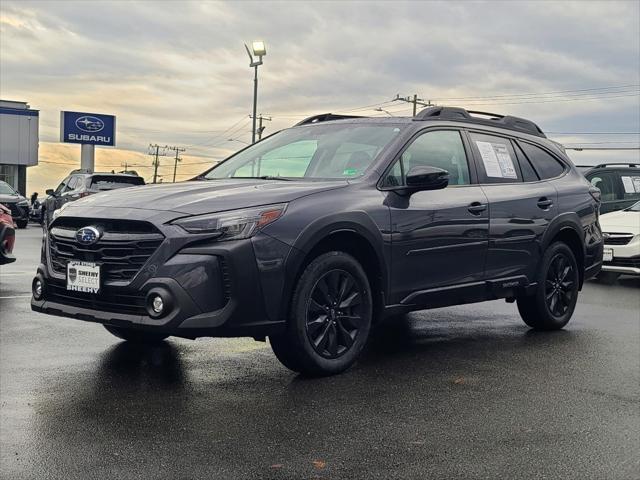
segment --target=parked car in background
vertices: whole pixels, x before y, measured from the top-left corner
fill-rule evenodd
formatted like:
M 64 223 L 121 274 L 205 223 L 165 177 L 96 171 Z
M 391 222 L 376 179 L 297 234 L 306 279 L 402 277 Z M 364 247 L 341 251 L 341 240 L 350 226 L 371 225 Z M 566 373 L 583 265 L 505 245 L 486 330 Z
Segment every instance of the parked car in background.
M 144 185 L 145 183 L 144 179 L 136 174 L 128 173 L 100 173 L 96 172 L 92 173 L 85 170 L 75 170 L 61 182 L 55 190 L 49 188 L 46 192 L 48 196 L 43 203 L 41 208 L 41 212 L 43 219 L 46 223 L 50 222 L 53 217 L 53 212 L 61 207 L 65 204 L 96 193 L 123 188 Z
M 2 204 L 10 210 L 13 219 L 17 227 L 21 229 L 27 226 L 29 219 L 29 212 L 30 206 L 28 200 L 17 192 L 7 183 L 3 181 L 0 181 L 0 204 Z
M 46 227 L 41 261 L 32 284 L 32 310 L 101 323 L 115 336 L 132 342 L 158 342 L 167 337 L 246 336 L 269 341 L 276 356 L 289 369 L 314 376 L 341 373 L 357 359 L 375 322 L 416 310 L 503 298 L 516 303 L 523 321 L 534 330 L 561 330 L 571 318 L 584 281 L 600 272 L 604 243 L 598 223 L 599 193 L 575 168 L 565 154 L 530 120 L 447 107 L 432 107 L 411 118 L 358 118 L 327 114 L 312 117 L 244 149 L 190 181 L 110 192 L 70 204 Z
M 613 212 L 600 216 L 600 223 L 604 238 L 603 268 L 597 278 L 607 283 L 614 283 L 621 274 L 640 275 L 640 201 L 621 211 Z
M 9 209 L 3 205 L 0 204 L 0 266 L 15 261 L 15 257 L 12 253 L 15 240 L 15 236 L 14 223 Z
M 625 209 L 640 200 L 640 165 L 632 163 L 607 163 L 590 167 L 584 166 L 579 166 L 586 178 L 590 181 L 592 185 L 600 189 L 602 198 L 601 211 L 602 214 Z

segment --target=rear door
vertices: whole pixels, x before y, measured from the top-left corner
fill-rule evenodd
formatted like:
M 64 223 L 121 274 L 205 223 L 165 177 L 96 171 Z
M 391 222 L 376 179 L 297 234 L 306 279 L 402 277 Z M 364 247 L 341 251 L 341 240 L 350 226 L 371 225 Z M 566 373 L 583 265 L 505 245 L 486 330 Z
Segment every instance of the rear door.
M 543 235 L 552 219 L 557 215 L 557 192 L 551 184 L 543 180 L 515 141 L 508 137 L 476 131 L 470 131 L 469 136 L 480 183 L 489 203 L 489 244 L 485 272 L 488 280 L 525 276 L 531 281 L 540 256 L 539 246 Z
M 481 281 L 484 277 L 484 265 L 488 242 L 488 215 L 487 200 L 481 188 L 474 183 L 475 174 L 470 165 L 464 138 L 459 130 L 452 129 L 428 130 L 416 136 L 408 145 L 394 164 L 384 180 L 383 189 L 405 185 L 405 174 L 414 166 L 426 165 L 446 169 L 450 174 L 450 183 L 446 189 L 417 192 L 410 196 L 402 196 L 392 191 L 387 192 L 385 204 L 390 207 L 392 235 L 392 301 L 399 301 L 412 292 Z

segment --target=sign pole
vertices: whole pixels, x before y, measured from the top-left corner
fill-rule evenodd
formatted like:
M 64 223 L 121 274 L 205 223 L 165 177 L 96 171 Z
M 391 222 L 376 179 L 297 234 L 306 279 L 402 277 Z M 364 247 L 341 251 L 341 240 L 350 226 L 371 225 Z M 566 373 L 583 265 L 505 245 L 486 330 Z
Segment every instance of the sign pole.
M 81 169 L 93 173 L 95 168 L 95 145 L 91 144 L 81 144 Z

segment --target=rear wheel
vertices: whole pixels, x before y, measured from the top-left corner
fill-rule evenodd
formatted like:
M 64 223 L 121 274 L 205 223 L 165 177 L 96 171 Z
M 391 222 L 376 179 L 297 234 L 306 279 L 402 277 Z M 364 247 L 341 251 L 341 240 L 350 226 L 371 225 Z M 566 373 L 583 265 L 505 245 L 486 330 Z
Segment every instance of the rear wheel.
M 294 292 L 287 327 L 283 334 L 270 336 L 271 346 L 277 358 L 289 369 L 308 375 L 318 376 L 337 374 L 349 368 L 356 360 L 368 338 L 372 319 L 372 300 L 368 279 L 361 265 L 351 256 L 343 252 L 334 251 L 323 254 L 312 261 L 305 269 Z
M 103 325 L 108 332 L 121 339 L 136 343 L 155 343 L 160 342 L 167 338 L 169 335 L 125 328 L 121 327 L 116 327 L 107 325 Z
M 527 325 L 537 330 L 555 330 L 563 328 L 569 321 L 575 309 L 578 295 L 579 281 L 578 267 L 573 252 L 565 243 L 557 242 L 551 245 L 544 254 L 537 280 L 537 288 L 535 294 L 530 296 L 522 296 L 517 299 L 518 309 L 522 318 Z

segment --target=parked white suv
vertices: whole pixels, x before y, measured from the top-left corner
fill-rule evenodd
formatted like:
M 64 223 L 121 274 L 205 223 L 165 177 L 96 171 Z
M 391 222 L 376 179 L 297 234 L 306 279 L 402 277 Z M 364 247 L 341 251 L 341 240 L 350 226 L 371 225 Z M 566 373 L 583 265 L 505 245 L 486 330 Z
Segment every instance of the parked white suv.
M 607 283 L 613 283 L 621 274 L 640 275 L 640 201 L 625 209 L 600 216 L 600 223 L 604 238 L 603 268 L 598 278 Z

